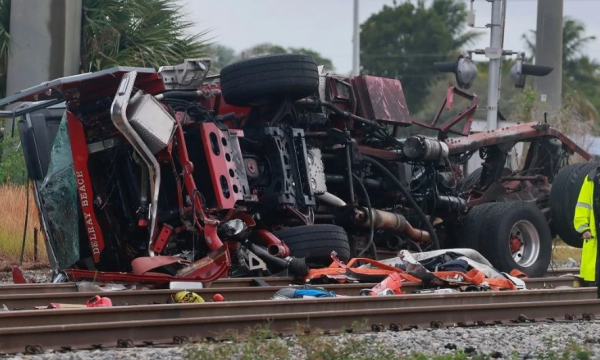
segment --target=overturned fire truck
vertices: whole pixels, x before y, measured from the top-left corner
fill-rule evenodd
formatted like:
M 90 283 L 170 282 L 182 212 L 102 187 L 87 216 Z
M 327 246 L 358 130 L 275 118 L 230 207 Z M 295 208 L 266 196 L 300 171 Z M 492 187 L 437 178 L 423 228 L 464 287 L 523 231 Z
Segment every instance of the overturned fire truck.
M 226 66 L 218 76 L 209 76 L 210 60 L 196 59 L 158 69 L 117 67 L 107 70 L 57 79 L 22 91 L 0 101 L 0 106 L 24 101 L 14 112 L 52 267 L 72 280 L 124 281 L 161 283 L 176 279 L 209 282 L 222 277 L 284 275 L 304 276 L 310 268 L 329 266 L 333 257 L 345 262 L 354 257 L 378 258 L 378 251 L 422 251 L 455 247 L 478 249 L 500 271 L 518 270 L 532 277 L 544 274 L 551 259 L 551 239 L 558 234 L 572 246 L 582 246 L 571 225 L 576 196 L 569 184 L 583 179 L 590 163 L 567 165 L 569 157 L 576 153 L 589 161 L 590 155 L 558 131 L 545 123 L 527 123 L 473 135 L 470 130 L 477 104 L 477 97 L 450 87 L 437 116 L 431 123 L 411 119 L 399 80 L 363 75 L 352 78 L 325 74 L 310 56 L 289 54 L 254 58 Z M 528 150 L 520 169 L 506 167 L 509 150 L 522 141 Z M 471 105 L 446 122 L 438 120 L 445 109 L 451 109 L 455 95 L 468 99 Z M 464 178 L 461 168 L 475 152 L 484 160 L 481 167 Z M 398 134 L 405 127 L 426 129 L 437 136 L 412 135 L 402 138 Z

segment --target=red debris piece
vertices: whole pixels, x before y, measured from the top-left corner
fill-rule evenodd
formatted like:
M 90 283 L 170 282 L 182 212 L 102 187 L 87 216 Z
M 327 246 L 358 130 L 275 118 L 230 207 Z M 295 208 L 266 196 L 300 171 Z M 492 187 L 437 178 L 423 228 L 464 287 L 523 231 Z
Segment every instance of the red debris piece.
M 25 278 L 23 273 L 21 269 L 17 266 L 14 266 L 12 269 L 13 283 L 16 284 L 24 284 L 31 283 L 34 281 L 29 281 Z

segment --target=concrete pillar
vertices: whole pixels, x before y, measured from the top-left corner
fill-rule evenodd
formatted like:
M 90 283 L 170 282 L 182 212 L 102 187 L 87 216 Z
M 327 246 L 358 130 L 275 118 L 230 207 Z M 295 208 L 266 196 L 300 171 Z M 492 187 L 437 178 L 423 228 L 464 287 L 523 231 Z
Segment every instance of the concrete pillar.
M 561 107 L 562 83 L 563 17 L 563 0 L 538 0 L 537 12 L 537 24 L 536 47 L 535 61 L 537 65 L 551 66 L 554 70 L 549 75 L 542 77 L 536 77 L 534 83 L 536 89 L 540 95 L 540 101 L 547 104 L 546 108 L 551 112 L 558 111 Z
M 21 0 L 12 0 L 11 9 L 10 33 L 12 38 L 11 49 L 8 61 L 7 95 L 11 95 L 18 91 L 59 77 L 77 74 L 79 70 L 81 33 L 82 0 L 45 0 L 41 1 Z

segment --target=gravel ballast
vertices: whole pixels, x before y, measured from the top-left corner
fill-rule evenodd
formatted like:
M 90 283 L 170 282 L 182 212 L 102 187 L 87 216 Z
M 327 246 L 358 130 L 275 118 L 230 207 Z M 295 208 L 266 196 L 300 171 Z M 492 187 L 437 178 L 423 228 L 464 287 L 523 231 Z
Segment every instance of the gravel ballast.
M 470 355 L 484 354 L 494 358 L 511 359 L 529 359 L 552 358 L 552 352 L 558 359 L 574 343 L 580 348 L 588 350 L 591 359 L 600 358 L 600 322 L 582 322 L 580 323 L 530 324 L 511 326 L 498 326 L 471 328 L 426 329 L 397 332 L 387 332 L 333 336 L 327 337 L 331 342 L 341 344 L 349 339 L 360 340 L 365 344 L 365 354 L 374 353 L 383 348 L 394 351 L 400 357 L 420 352 L 428 357 L 434 355 L 451 354 L 457 351 L 462 351 Z M 164 348 L 143 348 L 108 350 L 82 351 L 67 353 L 48 353 L 37 355 L 20 355 L 9 357 L 11 359 L 54 360 L 63 359 L 99 359 L 103 360 L 132 359 L 185 359 L 186 347 L 180 346 Z M 290 349 L 290 359 L 306 359 L 302 349 Z M 206 346 L 231 346 L 231 344 L 220 343 Z M 285 341 L 280 339 L 271 341 Z
M 52 281 L 52 274 L 51 270 L 47 269 L 38 269 L 36 270 L 22 270 L 24 275 L 27 280 L 32 281 L 38 283 L 47 283 Z M 12 273 L 8 271 L 4 272 L 0 272 L 0 283 L 13 283 Z

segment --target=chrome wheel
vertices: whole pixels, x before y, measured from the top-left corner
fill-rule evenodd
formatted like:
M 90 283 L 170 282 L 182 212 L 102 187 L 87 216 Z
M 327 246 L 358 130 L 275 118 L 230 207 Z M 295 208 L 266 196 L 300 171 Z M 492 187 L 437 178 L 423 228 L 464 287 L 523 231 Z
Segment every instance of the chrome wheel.
M 539 257 L 541 245 L 540 237 L 538 231 L 532 223 L 526 220 L 519 220 L 511 229 L 508 246 L 511 252 L 512 256 L 516 263 L 523 267 L 528 267 L 533 265 Z

